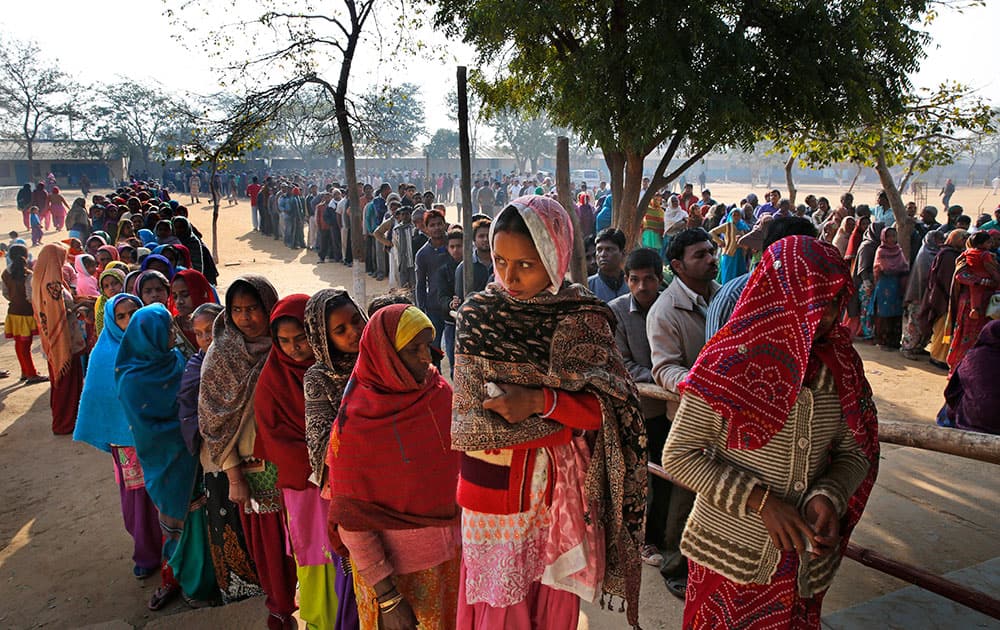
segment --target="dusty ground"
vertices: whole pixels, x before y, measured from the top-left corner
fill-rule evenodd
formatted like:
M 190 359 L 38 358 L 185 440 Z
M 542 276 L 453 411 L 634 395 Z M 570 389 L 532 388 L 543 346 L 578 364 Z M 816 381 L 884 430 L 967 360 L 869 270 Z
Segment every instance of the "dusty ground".
M 0 628 L 75 627 L 226 628 L 261 627 L 265 615 L 259 599 L 224 608 L 190 612 L 178 602 L 159 613 L 149 613 L 144 605 L 157 580 L 139 582 L 131 577 L 131 544 L 122 524 L 110 457 L 66 437 L 51 436 L 47 385 L 21 386 L 13 379 L 0 380 Z M 968 460 L 887 445 L 878 482 L 854 541 L 941 574 L 1000 556 L 996 515 L 1000 512 L 1000 495 L 995 468 Z M 225 285 L 242 272 L 258 272 L 269 276 L 282 294 L 313 291 L 325 286 L 352 284 L 347 268 L 336 264 L 315 265 L 316 254 L 289 251 L 277 242 L 251 234 L 247 204 L 223 209 L 220 224 L 221 283 Z M 945 375 L 924 363 L 913 363 L 864 345 L 860 349 L 876 395 L 881 418 L 929 424 L 941 404 Z M 903 583 L 847 560 L 826 599 L 826 613 L 899 589 Z M 644 629 L 679 628 L 682 605 L 666 592 L 656 571 L 646 568 L 640 617 Z M 585 605 L 581 628 L 625 628 L 624 616 Z M 960 191 L 953 200 L 971 210 L 980 205 L 986 190 Z M 19 214 L 9 208 L 0 209 L 0 234 L 21 227 Z M 0 340 L 0 365 L 18 373 L 12 343 Z M 716 199 L 738 198 L 747 188 L 711 184 Z M 208 207 L 192 210 L 192 218 L 204 231 L 209 227 Z M 808 191 L 837 199 L 838 190 L 819 188 Z M 860 201 L 874 197 L 874 189 L 860 190 Z M 368 281 L 369 296 L 385 288 Z M 36 342 L 36 365 L 45 366 Z M 987 197 L 986 208 L 996 205 Z

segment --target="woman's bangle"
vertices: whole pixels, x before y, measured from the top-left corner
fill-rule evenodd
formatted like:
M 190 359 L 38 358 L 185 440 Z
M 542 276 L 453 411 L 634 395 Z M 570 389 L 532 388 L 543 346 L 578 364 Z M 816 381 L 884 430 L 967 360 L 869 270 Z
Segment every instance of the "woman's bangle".
M 558 404 L 558 395 L 557 390 L 550 388 L 545 388 L 545 391 L 549 391 L 552 395 L 552 403 L 550 408 L 544 413 L 540 417 L 544 418 L 548 418 L 555 410 Z
M 398 589 L 394 586 L 384 593 L 380 595 L 376 595 L 375 599 L 376 603 L 386 602 L 400 595 Z
M 769 486 L 765 486 L 764 494 L 760 502 L 756 511 L 757 515 L 761 515 L 766 504 L 767 500 L 769 496 L 770 490 Z
M 384 613 L 390 612 L 396 608 L 403 599 L 403 596 L 397 592 L 395 596 L 388 600 L 378 602 L 379 609 Z

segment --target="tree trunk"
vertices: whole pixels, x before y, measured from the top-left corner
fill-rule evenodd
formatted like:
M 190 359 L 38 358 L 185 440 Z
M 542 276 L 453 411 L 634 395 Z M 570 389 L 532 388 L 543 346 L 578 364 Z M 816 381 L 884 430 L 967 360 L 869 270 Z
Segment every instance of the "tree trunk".
M 904 202 L 888 166 L 884 149 L 880 145 L 876 152 L 876 162 L 875 169 L 885 192 L 888 197 L 894 215 L 899 244 L 907 261 L 911 260 L 911 238 L 915 221 L 907 216 Z
M 863 170 L 863 166 L 859 163 L 857 166 L 857 172 L 856 172 L 849 189 L 847 192 L 852 194 L 859 177 Z
M 213 259 L 217 262 L 219 261 L 218 248 L 218 235 L 217 226 L 219 215 L 219 200 L 216 188 L 216 175 L 218 167 L 218 156 L 214 156 L 211 162 L 210 178 L 209 187 L 213 205 L 211 235 L 211 248 Z
M 570 273 L 572 282 L 587 285 L 587 266 L 579 219 L 572 197 L 570 177 L 569 150 L 569 141 L 567 137 L 557 137 L 556 164 L 556 183 L 559 200 L 569 215 L 573 229 L 573 254 L 571 260 Z
M 624 186 L 624 178 L 625 156 L 623 152 L 619 151 L 615 151 L 602 147 L 604 158 L 609 171 L 612 202 L 612 223 L 619 214 L 619 208 L 621 203 Z
M 458 297 L 462 302 L 472 291 L 474 277 L 472 215 L 472 202 L 471 197 L 472 177 L 471 170 L 472 150 L 470 142 L 468 107 L 467 80 L 467 68 L 460 65 L 457 69 L 457 91 L 461 177 L 460 184 L 461 195 L 463 200 L 461 211 L 463 230 L 466 235 L 463 242 L 463 281 L 464 295 Z
M 784 164 L 784 170 L 789 196 L 789 202 L 794 210 L 797 193 L 797 189 L 795 187 L 792 173 L 795 162 L 795 156 L 791 154 Z
M 639 239 L 641 227 L 641 220 L 645 210 L 638 207 L 643 173 L 643 166 L 644 156 L 628 151 L 625 155 L 625 166 L 623 187 L 620 202 L 616 204 L 616 210 L 613 220 L 613 225 L 624 232 L 626 238 L 627 248 L 631 248 Z

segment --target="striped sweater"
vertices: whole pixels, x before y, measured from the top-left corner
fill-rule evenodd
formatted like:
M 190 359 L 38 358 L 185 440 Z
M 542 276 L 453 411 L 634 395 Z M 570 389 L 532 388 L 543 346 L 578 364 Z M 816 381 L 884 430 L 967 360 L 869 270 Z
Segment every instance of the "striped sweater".
M 663 453 L 663 467 L 680 483 L 698 493 L 682 538 L 681 549 L 688 558 L 738 583 L 768 583 L 777 568 L 781 553 L 771 540 L 759 516 L 745 507 L 751 492 L 757 484 L 769 486 L 772 495 L 802 509 L 816 494 L 828 497 L 842 517 L 846 512 L 847 501 L 865 477 L 869 464 L 842 417 L 838 396 L 826 369 L 813 386 L 802 388 L 785 425 L 765 446 L 755 450 L 739 450 L 727 448 L 728 422 L 691 389 L 684 394 Z M 807 598 L 829 586 L 840 563 L 839 552 L 820 558 L 805 558 L 799 568 L 798 592 Z

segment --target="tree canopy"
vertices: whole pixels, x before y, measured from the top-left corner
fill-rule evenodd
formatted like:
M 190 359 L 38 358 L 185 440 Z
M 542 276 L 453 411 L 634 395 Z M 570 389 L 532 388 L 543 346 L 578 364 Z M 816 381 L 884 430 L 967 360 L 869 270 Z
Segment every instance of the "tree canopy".
M 365 92 L 361 97 L 361 110 L 359 114 L 360 142 L 364 148 L 372 154 L 383 157 L 394 157 L 406 154 L 414 148 L 417 138 L 424 133 L 424 108 L 419 96 L 420 88 L 412 83 L 405 82 Z
M 647 200 L 639 200 L 644 158 L 661 146 L 663 153 L 647 195 L 672 180 L 716 146 L 750 147 L 761 133 L 803 119 L 828 131 L 858 121 L 862 115 L 900 110 L 909 87 L 907 76 L 918 68 L 926 36 L 915 27 L 934 0 L 836 0 L 792 3 L 775 0 L 563 0 L 542 5 L 524 0 L 439 0 L 434 18 L 437 26 L 475 46 L 483 69 L 473 76 L 475 86 L 489 106 L 545 110 L 556 125 L 570 127 L 587 145 L 602 148 L 611 176 L 615 222 L 635 242 Z M 683 144 L 691 147 L 678 167 L 667 169 Z M 510 19 L 510 15 L 531 15 L 531 19 Z
M 425 147 L 425 153 L 428 157 L 438 159 L 453 159 L 459 157 L 459 132 L 449 129 L 441 128 L 434 133 Z

